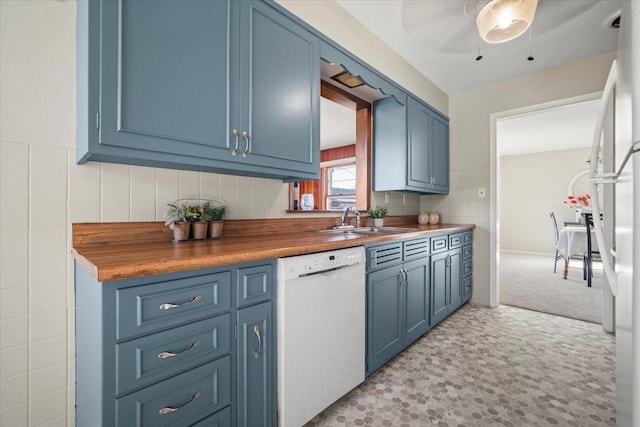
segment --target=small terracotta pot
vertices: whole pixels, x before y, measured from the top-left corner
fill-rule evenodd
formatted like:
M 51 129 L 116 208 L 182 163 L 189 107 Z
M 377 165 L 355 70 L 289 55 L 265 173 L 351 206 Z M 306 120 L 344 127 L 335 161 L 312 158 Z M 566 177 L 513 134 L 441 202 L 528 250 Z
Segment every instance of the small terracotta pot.
M 207 231 L 208 223 L 206 222 L 194 222 L 192 225 L 192 231 L 193 239 L 197 240 L 204 239 L 207 237 Z
M 187 222 L 177 222 L 173 224 L 173 229 L 174 241 L 177 242 L 181 241 L 185 241 L 189 239 L 189 235 L 191 223 Z
M 223 229 L 223 221 L 214 221 L 209 223 L 209 237 L 215 239 L 221 238 Z

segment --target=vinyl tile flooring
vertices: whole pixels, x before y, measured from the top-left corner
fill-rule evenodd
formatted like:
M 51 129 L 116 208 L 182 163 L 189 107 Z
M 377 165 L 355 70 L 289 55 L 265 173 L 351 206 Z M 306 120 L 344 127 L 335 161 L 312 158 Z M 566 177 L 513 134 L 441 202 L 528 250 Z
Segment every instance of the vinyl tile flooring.
M 347 426 L 362 425 L 411 427 L 416 426 L 611 426 L 615 426 L 615 337 L 602 331 L 600 325 L 507 306 L 492 308 L 466 304 L 353 390 L 309 422 L 306 426 Z

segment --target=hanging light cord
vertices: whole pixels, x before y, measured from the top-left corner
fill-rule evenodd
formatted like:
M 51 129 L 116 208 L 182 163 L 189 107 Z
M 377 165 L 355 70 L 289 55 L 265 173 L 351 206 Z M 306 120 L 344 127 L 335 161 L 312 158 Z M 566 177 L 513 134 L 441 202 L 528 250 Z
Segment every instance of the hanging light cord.
M 533 61 L 534 59 L 534 57 L 532 55 L 532 26 L 530 26 L 529 29 L 529 55 L 527 58 L 528 61 Z

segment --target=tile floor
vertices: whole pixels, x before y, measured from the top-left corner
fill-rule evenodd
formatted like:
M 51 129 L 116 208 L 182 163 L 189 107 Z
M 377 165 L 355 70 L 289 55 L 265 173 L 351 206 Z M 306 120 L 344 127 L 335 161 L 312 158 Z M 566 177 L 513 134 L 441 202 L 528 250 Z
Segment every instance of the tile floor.
M 342 426 L 365 425 L 388 426 L 484 426 L 493 425 L 516 426 L 615 426 L 615 337 L 602 331 L 600 325 L 507 306 L 494 309 L 467 304 L 374 374 L 365 382 L 313 419 L 307 426 Z

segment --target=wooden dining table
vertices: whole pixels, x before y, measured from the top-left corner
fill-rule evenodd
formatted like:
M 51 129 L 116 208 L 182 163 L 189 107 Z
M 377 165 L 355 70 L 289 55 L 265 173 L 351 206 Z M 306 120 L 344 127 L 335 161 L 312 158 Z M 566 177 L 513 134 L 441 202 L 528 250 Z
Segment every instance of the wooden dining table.
M 567 280 L 569 263 L 570 258 L 576 255 L 587 253 L 586 227 L 583 225 L 571 225 L 563 227 L 559 230 L 559 236 L 557 244 L 557 249 L 564 257 L 565 264 L 564 267 L 563 278 Z M 594 230 L 591 228 L 591 235 L 592 251 L 597 251 L 598 249 L 597 243 Z

